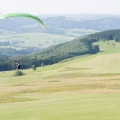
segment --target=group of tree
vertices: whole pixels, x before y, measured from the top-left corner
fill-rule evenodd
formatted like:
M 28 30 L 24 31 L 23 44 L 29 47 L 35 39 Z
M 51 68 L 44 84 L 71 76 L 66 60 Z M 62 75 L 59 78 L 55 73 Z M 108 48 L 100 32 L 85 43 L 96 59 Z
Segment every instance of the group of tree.
M 38 47 L 30 47 L 23 49 L 25 48 L 18 50 L 14 48 L 10 47 L 6 48 L 8 47 L 1 47 L 0 50 L 0 58 L 7 57 L 20 56 L 28 55 L 31 54 L 36 53 L 40 50 L 39 49 Z
M 95 34 L 89 35 L 90 36 L 88 37 L 93 39 L 106 41 L 111 40 L 115 40 L 116 42 L 120 42 L 120 30 L 119 29 L 117 30 L 111 30 L 100 32 Z

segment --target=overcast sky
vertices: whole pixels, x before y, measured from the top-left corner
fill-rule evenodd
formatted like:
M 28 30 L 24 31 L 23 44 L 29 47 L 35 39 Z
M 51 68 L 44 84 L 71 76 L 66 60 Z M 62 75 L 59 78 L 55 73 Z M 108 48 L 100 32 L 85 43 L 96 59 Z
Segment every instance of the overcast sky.
M 34 14 L 79 14 L 83 13 L 96 14 L 119 14 L 120 16 L 120 0 L 0 0 L 0 13 L 4 13 L 19 12 L 24 12 Z

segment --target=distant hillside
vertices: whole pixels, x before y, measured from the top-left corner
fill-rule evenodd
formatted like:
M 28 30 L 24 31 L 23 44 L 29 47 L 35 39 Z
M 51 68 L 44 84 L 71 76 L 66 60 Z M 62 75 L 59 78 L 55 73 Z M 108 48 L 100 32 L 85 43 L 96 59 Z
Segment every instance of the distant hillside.
M 79 15 L 61 15 L 51 16 L 49 14 L 47 18 L 47 16 L 42 18 L 42 19 L 46 25 L 46 28 L 44 30 L 40 27 L 38 23 L 37 23 L 33 20 L 25 18 L 10 18 L 3 20 L 0 21 L 0 24 L 1 34 L 5 32 L 6 33 L 5 31 L 17 33 L 21 33 L 36 32 L 40 32 L 56 34 L 60 34 L 65 35 L 67 30 L 68 31 L 74 29 L 90 29 L 98 31 L 101 31 L 115 29 L 120 29 L 120 16 L 112 15 L 86 15 L 86 14 L 81 15 L 77 14 Z M 77 31 L 72 31 L 73 33 Z M 40 15 L 39 17 L 41 17 Z
M 103 18 L 105 17 L 101 18 L 91 19 L 86 20 L 88 19 L 83 20 L 85 19 L 74 20 L 76 19 L 72 20 L 68 19 L 67 18 L 63 16 L 64 17 L 50 17 L 43 20 L 45 21 L 47 25 L 54 27 L 68 29 L 78 28 L 93 29 L 100 31 L 107 30 L 116 29 L 120 29 L 120 17 L 107 17 Z

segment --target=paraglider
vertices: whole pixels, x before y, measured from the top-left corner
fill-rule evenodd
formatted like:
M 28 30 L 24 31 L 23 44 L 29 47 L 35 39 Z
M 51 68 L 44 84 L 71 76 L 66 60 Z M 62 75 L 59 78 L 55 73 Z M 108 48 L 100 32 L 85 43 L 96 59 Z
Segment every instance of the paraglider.
M 26 13 L 10 13 L 8 14 L 0 14 L 0 20 L 12 17 L 25 17 L 30 18 L 35 20 L 43 26 L 44 29 L 45 25 L 40 18 L 37 17 L 33 15 Z

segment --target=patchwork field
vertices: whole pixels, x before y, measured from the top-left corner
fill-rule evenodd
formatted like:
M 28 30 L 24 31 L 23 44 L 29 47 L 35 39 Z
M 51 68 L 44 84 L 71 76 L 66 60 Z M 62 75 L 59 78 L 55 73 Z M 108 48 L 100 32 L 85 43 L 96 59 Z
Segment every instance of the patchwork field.
M 8 41 L 10 42 L 10 46 L 3 46 L 5 45 L 0 46 L 0 48 L 2 47 L 7 48 L 5 47 L 9 48 L 7 47 L 13 47 L 17 49 L 19 48 L 36 47 L 45 48 L 50 46 L 62 43 L 67 42 L 74 39 L 75 37 L 60 35 L 51 34 L 45 33 L 25 33 L 23 34 L 18 34 L 2 35 L 0 37 L 0 42 L 8 42 Z
M 79 57 L 68 59 L 57 64 L 43 67 L 39 68 L 35 71 L 31 69 L 25 70 L 21 70 L 25 75 L 18 77 L 14 77 L 15 71 L 0 72 L 0 119 L 3 120 L 119 120 L 120 116 L 120 94 L 120 51 L 116 44 L 116 48 L 107 45 L 107 42 L 99 42 L 100 46 L 102 52 L 95 55 L 87 55 Z M 112 52 L 110 54 L 109 50 L 112 48 Z M 110 43 L 114 41 L 110 41 Z

